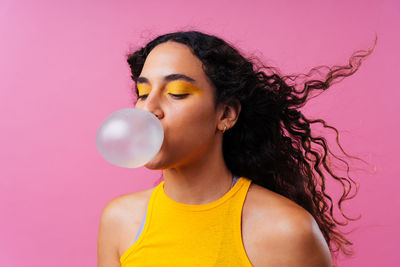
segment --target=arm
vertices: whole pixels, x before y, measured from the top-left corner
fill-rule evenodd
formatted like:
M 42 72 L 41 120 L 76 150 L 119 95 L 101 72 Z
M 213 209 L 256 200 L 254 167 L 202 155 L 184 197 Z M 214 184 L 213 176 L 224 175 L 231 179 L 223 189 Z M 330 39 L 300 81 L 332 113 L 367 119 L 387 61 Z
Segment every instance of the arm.
M 263 259 L 261 258 L 260 266 L 280 266 L 303 267 L 332 267 L 332 262 L 330 252 L 327 244 L 314 218 L 305 210 L 296 208 L 283 212 L 280 216 L 276 218 L 273 229 L 262 230 L 263 236 L 262 240 L 263 250 L 269 255 Z
M 97 266 L 100 267 L 121 267 L 120 263 L 117 248 L 118 242 L 118 238 L 117 229 L 119 229 L 120 218 L 118 210 L 114 199 L 105 206 L 103 210 L 101 215 L 99 229 L 98 233 L 97 248 L 97 257 L 98 261 Z

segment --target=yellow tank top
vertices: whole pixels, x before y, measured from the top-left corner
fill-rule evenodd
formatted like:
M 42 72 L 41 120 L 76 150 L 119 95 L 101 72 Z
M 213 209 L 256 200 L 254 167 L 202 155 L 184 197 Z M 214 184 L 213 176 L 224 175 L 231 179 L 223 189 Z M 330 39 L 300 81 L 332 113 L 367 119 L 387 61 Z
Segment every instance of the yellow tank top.
M 242 207 L 252 180 L 241 177 L 226 194 L 214 202 L 198 205 L 192 205 L 176 202 L 164 193 L 164 180 L 154 189 L 149 200 L 143 232 L 136 241 L 120 258 L 121 267 L 174 266 L 200 266 L 204 267 L 213 266 L 252 266 L 243 246 L 241 229 Z

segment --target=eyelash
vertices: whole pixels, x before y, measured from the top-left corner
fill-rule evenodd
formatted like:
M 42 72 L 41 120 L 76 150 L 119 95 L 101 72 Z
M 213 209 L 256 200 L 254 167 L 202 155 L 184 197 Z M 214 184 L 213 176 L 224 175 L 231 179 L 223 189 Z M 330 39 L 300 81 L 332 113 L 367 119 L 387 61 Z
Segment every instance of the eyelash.
M 181 99 L 185 98 L 190 94 L 183 94 L 177 95 L 179 94 L 172 94 L 170 93 L 168 94 L 177 99 Z M 141 95 L 143 96 L 138 96 L 138 99 L 144 99 L 148 96 L 146 95 Z

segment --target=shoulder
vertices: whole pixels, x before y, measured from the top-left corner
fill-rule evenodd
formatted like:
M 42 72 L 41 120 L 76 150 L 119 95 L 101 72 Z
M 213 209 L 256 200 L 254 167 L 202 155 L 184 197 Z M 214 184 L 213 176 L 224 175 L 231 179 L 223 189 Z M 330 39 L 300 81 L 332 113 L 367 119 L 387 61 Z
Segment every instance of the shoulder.
M 256 242 L 259 250 L 258 265 L 262 266 L 267 265 L 300 266 L 332 266 L 330 252 L 327 244 L 313 216 L 303 208 L 291 200 L 285 197 L 260 186 L 252 184 L 248 196 L 249 204 L 248 215 L 251 219 L 254 226 L 258 229 Z
M 111 262 L 107 265 L 106 263 L 104 266 L 112 266 L 111 261 L 119 264 L 119 248 L 122 240 L 123 241 L 126 230 L 132 228 L 132 224 L 140 222 L 141 217 L 143 214 L 151 194 L 155 187 L 152 188 L 118 196 L 108 202 L 104 207 L 100 216 L 97 245 L 98 253 L 98 262 Z
M 140 210 L 143 206 L 147 204 L 147 200 L 148 200 L 151 194 L 155 187 L 135 192 L 118 196 L 109 201 L 104 207 L 101 216 L 101 221 L 105 221 L 111 223 L 117 223 L 121 221 L 120 219 L 123 218 L 133 216 L 135 215 L 135 211 Z

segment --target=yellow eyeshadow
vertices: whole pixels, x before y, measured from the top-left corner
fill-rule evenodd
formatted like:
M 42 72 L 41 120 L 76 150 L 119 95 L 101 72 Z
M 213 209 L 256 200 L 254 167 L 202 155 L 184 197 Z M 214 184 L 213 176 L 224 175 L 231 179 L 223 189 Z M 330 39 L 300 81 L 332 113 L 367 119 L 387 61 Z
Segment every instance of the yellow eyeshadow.
M 139 84 L 137 85 L 139 96 L 140 96 L 149 94 L 151 90 L 151 87 L 149 85 L 143 84 Z
M 202 92 L 203 91 L 199 88 L 189 83 L 180 81 L 175 81 L 168 83 L 166 87 L 166 91 L 167 93 L 176 94 L 201 94 Z
M 165 93 L 180 95 L 185 94 L 201 94 L 202 90 L 196 86 L 186 82 L 180 81 L 172 81 L 167 84 L 165 88 Z M 150 94 L 151 90 L 151 86 L 147 84 L 138 84 L 137 87 L 138 91 L 138 95 L 141 96 Z

